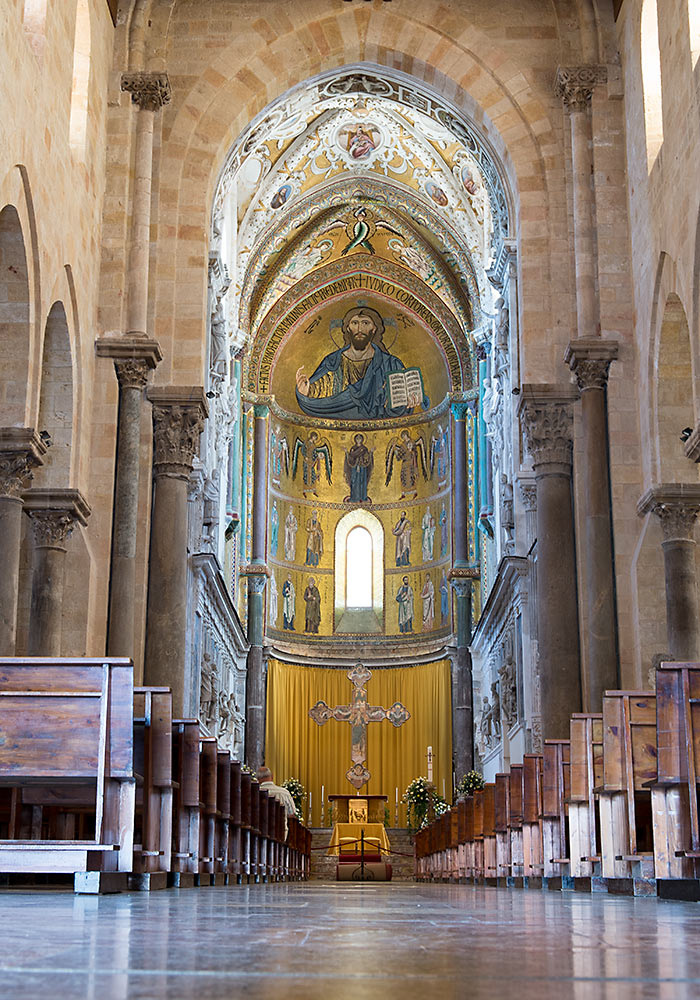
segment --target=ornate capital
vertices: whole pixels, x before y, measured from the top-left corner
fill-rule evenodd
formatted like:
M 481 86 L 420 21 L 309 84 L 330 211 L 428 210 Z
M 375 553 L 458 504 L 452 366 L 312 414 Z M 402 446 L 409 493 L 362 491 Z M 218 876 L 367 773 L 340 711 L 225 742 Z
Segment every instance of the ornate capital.
M 19 499 L 30 483 L 35 469 L 42 464 L 42 456 L 46 453 L 47 443 L 32 428 L 16 427 L 0 428 L 0 497 Z
M 151 367 L 146 361 L 140 360 L 125 360 L 123 361 L 115 361 L 115 369 L 120 388 L 124 389 L 129 388 L 133 388 L 141 390 L 145 388 L 148 382 L 148 378 L 151 371 Z
M 590 104 L 594 89 L 598 84 L 606 82 L 607 74 L 605 66 L 589 65 L 587 66 L 565 67 L 559 67 L 556 75 L 554 92 L 556 96 L 562 98 L 565 107 L 569 112 L 586 111 Z
M 24 508 L 31 521 L 35 545 L 41 547 L 64 549 L 65 542 L 77 524 L 85 525 L 91 512 L 90 506 L 78 490 L 66 489 L 62 490 L 42 489 L 32 489 L 23 494 Z
M 572 462 L 573 438 L 573 401 L 578 395 L 572 386 L 532 385 L 523 385 L 518 410 L 527 449 L 532 458 L 534 468 L 546 464 L 558 464 L 564 466 L 570 466 Z
M 568 346 L 564 359 L 576 377 L 579 390 L 583 392 L 590 389 L 604 390 L 607 385 L 610 364 L 618 357 L 619 346 L 616 341 L 592 338 L 574 340 Z
M 637 509 L 640 516 L 652 513 L 659 517 L 664 535 L 664 543 L 674 541 L 694 541 L 694 526 L 700 511 L 700 484 L 662 484 L 649 489 L 639 500 Z
M 154 475 L 166 476 L 188 480 L 198 448 L 200 435 L 204 428 L 204 420 L 209 415 L 202 387 L 165 387 L 159 386 L 150 388 L 147 395 L 153 406 L 154 446 Z
M 263 594 L 267 581 L 269 575 L 269 571 L 266 565 L 262 563 L 254 563 L 245 566 L 241 569 L 239 575 L 242 577 L 247 577 L 249 594 Z
M 167 73 L 132 72 L 122 74 L 121 85 L 121 91 L 130 93 L 132 101 L 142 110 L 157 111 L 171 101 L 171 89 Z
M 521 476 L 518 479 L 518 485 L 524 510 L 529 513 L 535 513 L 537 509 L 537 490 L 534 478 L 525 478 Z

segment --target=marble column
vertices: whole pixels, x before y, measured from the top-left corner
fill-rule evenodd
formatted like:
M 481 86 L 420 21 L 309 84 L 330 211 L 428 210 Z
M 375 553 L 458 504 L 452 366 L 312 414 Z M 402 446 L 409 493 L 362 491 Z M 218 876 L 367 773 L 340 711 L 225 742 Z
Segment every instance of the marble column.
M 129 251 L 128 257 L 126 298 L 127 302 L 126 329 L 127 335 L 145 337 L 147 328 L 150 240 L 154 117 L 157 111 L 170 101 L 171 91 L 167 73 L 130 72 L 122 75 L 121 90 L 130 93 L 132 101 L 137 107 L 134 161 L 134 174 Z
M 252 561 L 246 570 L 248 581 L 248 641 L 250 646 L 247 661 L 246 700 L 246 731 L 245 735 L 246 763 L 253 768 L 260 766 L 264 759 L 265 733 L 265 664 L 263 652 L 264 598 L 268 572 L 266 565 L 266 538 L 268 498 L 267 491 L 268 452 L 267 447 L 267 420 L 270 408 L 264 403 L 259 402 L 254 404 L 253 473 Z
M 584 564 L 582 605 L 585 611 L 586 640 L 583 652 L 585 711 L 599 712 L 605 690 L 616 688 L 619 683 L 619 667 L 609 459 L 606 390 L 609 366 L 617 356 L 618 348 L 615 342 L 594 338 L 587 341 L 582 338 L 570 343 L 565 359 L 576 376 L 581 398 L 582 411 L 580 448 L 577 452 L 577 461 L 581 461 L 581 507 L 580 518 L 583 534 L 582 552 Z
M 99 339 L 96 343 L 97 356 L 113 359 L 119 386 L 119 401 L 116 448 L 114 499 L 112 517 L 112 535 L 107 650 L 109 656 L 134 656 L 136 537 L 139 517 L 140 449 L 143 399 L 149 375 L 163 357 L 156 341 L 134 337 L 112 337 Z
M 16 649 L 16 635 L 23 500 L 22 493 L 29 485 L 35 468 L 42 464 L 42 457 L 46 451 L 46 444 L 33 429 L 21 427 L 0 428 L 0 565 L 3 569 L 0 573 L 0 656 L 14 656 Z
M 570 714 L 581 710 L 581 690 L 577 588 L 572 480 L 573 404 L 577 394 L 570 385 L 523 385 L 518 411 L 527 447 L 533 462 L 537 494 L 537 547 L 536 551 L 538 591 L 537 625 L 542 724 L 544 738 L 567 738 Z
M 67 539 L 78 524 L 85 525 L 91 512 L 88 503 L 77 489 L 30 489 L 23 494 L 24 509 L 31 520 L 33 539 L 31 586 L 31 603 L 27 651 L 30 656 L 56 657 L 61 655 L 61 640 L 66 548 Z
M 151 528 L 144 679 L 147 685 L 172 687 L 173 695 L 173 713 L 178 718 L 185 709 L 185 656 L 187 623 L 187 499 L 188 481 L 208 410 L 202 387 L 158 386 L 149 389 L 147 395 L 153 405 L 154 443 L 153 475 L 154 483 Z
M 663 532 L 662 548 L 664 557 L 668 648 L 672 659 L 680 661 L 698 661 L 700 657 L 700 617 L 696 568 L 696 544 L 694 536 L 695 523 L 700 512 L 700 484 L 671 483 L 653 487 L 644 494 L 637 505 L 640 516 L 652 513 L 659 518 Z

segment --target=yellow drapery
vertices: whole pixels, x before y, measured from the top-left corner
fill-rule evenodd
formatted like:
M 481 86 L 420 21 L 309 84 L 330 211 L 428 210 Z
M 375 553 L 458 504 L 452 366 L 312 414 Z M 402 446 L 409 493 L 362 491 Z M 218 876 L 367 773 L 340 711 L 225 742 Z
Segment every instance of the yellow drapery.
M 318 668 L 287 664 L 271 658 L 268 665 L 267 698 L 266 764 L 271 767 L 276 782 L 294 776 L 302 782 L 309 796 L 304 806 L 304 820 L 314 826 L 328 825 L 328 812 L 321 820 L 321 795 L 323 786 L 326 807 L 328 794 L 355 793 L 344 775 L 351 765 L 351 725 L 331 719 L 321 727 L 308 716 L 309 709 L 321 698 L 331 707 L 350 703 L 353 688 L 345 669 Z M 373 670 L 367 689 L 369 704 L 388 708 L 398 700 L 410 711 L 412 717 L 399 729 L 386 720 L 368 725 L 368 768 L 373 776 L 360 794 L 387 794 L 391 826 L 395 821 L 396 788 L 400 800 L 409 782 L 415 777 L 427 774 L 426 747 L 432 746 L 434 758 L 434 782 L 438 791 L 450 801 L 452 784 L 452 743 L 450 665 L 447 659 L 419 666 Z M 406 806 L 400 803 L 399 824 L 406 824 Z

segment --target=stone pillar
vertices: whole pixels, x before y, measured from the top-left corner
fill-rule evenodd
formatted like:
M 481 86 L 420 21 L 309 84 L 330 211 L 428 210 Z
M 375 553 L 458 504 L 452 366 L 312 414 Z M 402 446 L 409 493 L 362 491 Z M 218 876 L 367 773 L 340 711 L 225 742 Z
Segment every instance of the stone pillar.
M 23 505 L 22 493 L 29 485 L 35 468 L 42 464 L 42 457 L 46 451 L 46 445 L 33 429 L 20 427 L 0 428 L 0 568 L 0 656 L 14 656 L 16 651 L 16 632 L 18 599 L 22 509 Z
M 33 533 L 31 603 L 27 651 L 30 656 L 57 657 L 61 655 L 61 639 L 66 547 L 67 539 L 77 524 L 85 525 L 91 512 L 88 503 L 77 489 L 31 489 L 23 494 L 24 508 L 31 521 Z
M 134 337 L 103 338 L 96 343 L 97 356 L 113 359 L 119 386 L 119 403 L 116 450 L 114 503 L 112 518 L 112 536 L 107 652 L 109 656 L 134 657 L 134 592 L 136 543 L 139 515 L 140 446 L 143 397 L 149 374 L 162 358 L 159 346 L 155 341 Z
M 468 531 L 467 522 L 468 500 L 466 421 L 467 412 L 471 404 L 463 400 L 456 400 L 451 404 L 453 443 L 453 512 L 453 561 L 455 566 L 468 566 Z
M 605 690 L 618 687 L 619 677 L 615 577 L 612 530 L 611 489 L 609 468 L 606 387 L 610 363 L 617 357 L 618 347 L 615 342 L 593 338 L 589 340 L 579 339 L 569 345 L 565 359 L 576 376 L 582 403 L 581 440 L 580 453 L 577 457 L 581 462 L 582 506 L 581 519 L 584 535 L 581 548 L 584 562 L 584 585 L 583 604 L 586 614 L 586 641 L 584 645 L 585 711 L 599 712 Z
M 131 94 L 132 101 L 138 108 L 136 126 L 130 244 L 127 269 L 127 311 L 126 326 L 127 336 L 146 336 L 147 323 L 151 209 L 152 169 L 154 118 L 157 111 L 170 101 L 171 91 L 167 73 L 134 72 L 122 74 L 121 89 Z
M 254 407 L 253 471 L 252 561 L 246 572 L 248 579 L 248 641 L 250 646 L 247 661 L 246 700 L 246 763 L 251 767 L 258 767 L 263 763 L 265 740 L 265 667 L 263 651 L 264 597 L 268 571 L 266 565 L 267 485 L 268 454 L 267 449 L 267 420 L 270 408 L 264 403 L 256 403 Z
M 572 476 L 573 401 L 577 395 L 570 385 L 523 385 L 518 412 L 529 452 L 533 462 L 537 492 L 538 659 L 541 690 L 541 709 L 544 738 L 566 738 L 569 731 L 569 716 L 581 709 L 581 687 Z
M 187 501 L 188 479 L 208 411 L 203 389 L 199 387 L 157 386 L 150 389 L 147 394 L 153 405 L 154 439 L 154 487 L 152 511 L 147 611 L 146 644 L 144 681 L 148 685 L 172 687 L 173 692 L 173 713 L 181 717 L 185 703 L 185 657 L 187 622 Z
M 698 590 L 696 573 L 694 528 L 700 509 L 700 484 L 686 484 L 674 483 L 659 485 L 648 490 L 638 502 L 638 513 L 642 516 L 652 512 L 660 519 L 664 538 L 662 544 L 665 574 L 668 648 L 672 659 L 679 661 L 698 661 L 700 657 L 700 613 L 698 605 Z

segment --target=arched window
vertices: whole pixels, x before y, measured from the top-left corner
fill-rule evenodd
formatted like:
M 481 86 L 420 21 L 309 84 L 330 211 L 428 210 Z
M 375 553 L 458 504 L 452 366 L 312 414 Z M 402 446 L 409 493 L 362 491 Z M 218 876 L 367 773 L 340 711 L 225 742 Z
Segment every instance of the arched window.
M 73 152 L 80 156 L 85 156 L 87 136 L 88 110 L 88 100 L 91 54 L 91 30 L 88 0 L 78 0 L 76 12 L 71 105 L 69 139 Z
M 657 0 L 644 0 L 641 19 L 641 68 L 648 168 L 650 172 L 657 157 L 663 141 L 662 88 L 658 24 Z
M 347 513 L 337 524 L 335 534 L 335 598 L 334 603 L 335 631 L 342 633 L 379 633 L 384 631 L 384 531 L 381 523 L 375 515 L 364 509 L 358 508 Z
M 48 0 L 25 0 L 23 10 L 22 23 L 32 49 L 38 59 L 43 55 L 46 39 L 46 20 Z
M 691 58 L 692 69 L 695 69 L 700 55 L 700 3 L 696 0 L 688 0 L 688 8 L 689 30 Z

